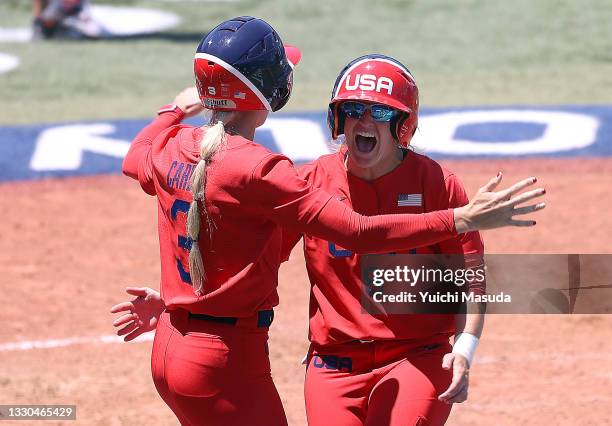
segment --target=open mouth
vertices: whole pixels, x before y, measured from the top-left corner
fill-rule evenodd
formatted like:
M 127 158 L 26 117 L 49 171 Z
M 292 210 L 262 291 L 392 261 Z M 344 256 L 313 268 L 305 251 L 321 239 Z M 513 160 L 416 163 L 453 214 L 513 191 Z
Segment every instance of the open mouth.
M 355 141 L 356 146 L 358 151 L 362 153 L 369 153 L 373 150 L 377 143 L 376 137 L 370 133 L 360 132 L 356 134 Z

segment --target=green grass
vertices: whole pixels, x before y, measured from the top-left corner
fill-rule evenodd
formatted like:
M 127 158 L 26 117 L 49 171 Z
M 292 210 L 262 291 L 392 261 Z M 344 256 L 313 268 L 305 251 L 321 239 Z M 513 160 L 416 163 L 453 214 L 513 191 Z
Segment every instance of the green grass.
M 46 42 L 19 44 L 0 44 L 0 52 L 17 55 L 23 61 L 19 70 L 0 76 L 0 124 L 48 122 L 87 119 L 148 117 L 160 105 L 171 100 L 179 90 L 192 83 L 192 56 L 200 36 L 221 20 L 234 16 L 248 14 L 264 18 L 277 29 L 285 41 L 299 46 L 303 53 L 302 61 L 296 70 L 294 94 L 287 110 L 322 110 L 328 102 L 332 84 L 341 68 L 350 60 L 360 55 L 373 52 L 388 54 L 400 60 L 413 71 L 421 89 L 421 106 L 531 104 L 574 104 L 611 103 L 612 93 L 612 3 L 608 0 L 567 1 L 555 0 L 517 0 L 513 2 L 497 0 L 354 0 L 350 1 L 288 0 L 243 0 L 236 3 L 172 3 L 138 0 L 93 1 L 97 4 L 124 4 L 168 10 L 184 17 L 181 26 L 165 34 L 149 38 L 118 41 L 80 42 Z M 29 0 L 4 0 L 0 5 L 0 27 L 29 25 Z

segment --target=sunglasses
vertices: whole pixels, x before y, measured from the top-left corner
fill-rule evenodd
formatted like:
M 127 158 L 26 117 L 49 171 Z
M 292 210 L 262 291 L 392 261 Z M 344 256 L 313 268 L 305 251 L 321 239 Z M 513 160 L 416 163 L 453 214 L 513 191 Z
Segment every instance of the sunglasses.
M 375 122 L 390 122 L 398 114 L 397 110 L 389 106 L 380 104 L 365 104 L 360 102 L 348 101 L 341 104 L 340 108 L 343 113 L 350 118 L 355 119 L 359 119 L 364 115 L 366 110 L 370 109 L 370 114 Z

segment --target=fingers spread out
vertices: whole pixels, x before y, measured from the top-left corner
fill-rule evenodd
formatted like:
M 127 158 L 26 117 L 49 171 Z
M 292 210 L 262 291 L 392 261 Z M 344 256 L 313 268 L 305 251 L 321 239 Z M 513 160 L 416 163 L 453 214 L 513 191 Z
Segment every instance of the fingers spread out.
M 498 174 L 494 177 L 486 184 L 482 187 L 480 188 L 481 192 L 488 192 L 492 191 L 498 186 L 501 181 L 503 176 L 502 172 L 498 172 Z
M 116 327 L 126 324 L 132 321 L 134 321 L 138 319 L 137 315 L 131 313 L 129 314 L 125 314 L 118 318 L 113 322 L 113 326 Z
M 513 216 L 517 215 L 521 215 L 537 211 L 542 209 L 546 207 L 546 203 L 537 203 L 539 204 L 535 204 L 519 208 L 515 208 L 512 212 Z
M 139 324 L 136 323 L 136 322 L 132 322 L 130 323 L 124 327 L 118 330 L 116 333 L 118 336 L 122 336 L 132 332 L 139 328 Z
M 511 219 L 506 223 L 510 226 L 523 227 L 529 227 L 534 226 L 536 225 L 536 221 L 532 220 L 517 220 Z
M 544 195 L 546 192 L 544 188 L 539 188 L 534 190 L 529 191 L 516 196 L 505 203 L 504 202 L 504 206 L 514 206 Z
M 537 178 L 531 177 L 522 180 L 514 184 L 508 188 L 498 193 L 502 198 L 507 196 L 511 196 L 516 194 L 521 191 L 527 187 L 532 185 L 537 182 Z
M 141 328 L 138 328 L 132 332 L 124 337 L 124 341 L 127 342 L 128 342 L 135 339 L 137 337 L 144 333 L 143 332 Z
M 131 312 L 134 309 L 134 305 L 130 302 L 122 302 L 112 307 L 110 311 L 111 313 L 115 313 L 127 311 Z
M 147 289 L 142 287 L 128 287 L 125 289 L 128 294 L 140 297 L 145 297 L 147 294 Z
M 515 220 L 513 217 L 517 215 L 522 215 L 538 211 L 544 209 L 547 205 L 544 203 L 540 203 L 518 208 L 515 208 L 510 212 L 511 216 L 508 221 L 507 224 L 511 226 L 524 227 L 528 227 L 536 225 L 536 221 L 532 220 Z

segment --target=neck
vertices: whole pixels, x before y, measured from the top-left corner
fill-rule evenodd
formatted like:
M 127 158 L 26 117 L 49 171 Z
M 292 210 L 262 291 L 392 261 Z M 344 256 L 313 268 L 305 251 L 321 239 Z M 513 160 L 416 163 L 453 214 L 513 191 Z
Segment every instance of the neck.
M 265 117 L 262 118 L 261 111 L 234 111 L 228 118 L 228 120 L 225 126 L 228 133 L 241 136 L 249 140 L 253 141 L 256 128 L 260 126 L 265 121 Z
M 239 122 L 229 122 L 225 128 L 227 133 L 234 135 L 238 135 L 243 137 L 246 139 L 253 141 L 255 132 L 255 127 L 249 123 Z
M 223 112 L 222 113 L 216 112 L 213 113 L 213 122 L 219 120 L 223 122 L 226 133 L 241 136 L 252 141 L 254 138 L 255 131 L 258 125 L 256 116 L 248 111 L 234 111 L 229 113 Z
M 403 153 L 402 149 L 398 147 L 395 152 L 395 154 L 386 158 L 374 166 L 370 167 L 361 167 L 353 161 L 349 154 L 345 158 L 345 166 L 348 172 L 361 179 L 368 181 L 373 181 L 397 168 L 401 163 L 403 159 Z

